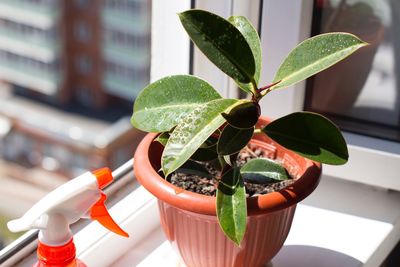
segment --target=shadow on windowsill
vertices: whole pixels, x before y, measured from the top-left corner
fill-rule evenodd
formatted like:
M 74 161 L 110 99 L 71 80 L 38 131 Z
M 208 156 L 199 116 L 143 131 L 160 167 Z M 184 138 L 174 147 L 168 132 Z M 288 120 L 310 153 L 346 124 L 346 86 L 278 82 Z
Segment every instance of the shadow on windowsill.
M 266 264 L 265 267 L 336 267 L 340 266 L 347 267 L 361 267 L 363 263 L 354 258 L 342 253 L 335 251 L 323 248 L 310 246 L 296 245 L 289 245 L 283 247 L 270 263 Z

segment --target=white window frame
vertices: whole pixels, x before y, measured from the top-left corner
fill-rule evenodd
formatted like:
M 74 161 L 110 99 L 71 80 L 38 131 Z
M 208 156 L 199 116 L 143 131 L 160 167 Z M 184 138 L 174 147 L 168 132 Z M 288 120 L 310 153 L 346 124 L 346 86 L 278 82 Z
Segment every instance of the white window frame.
M 154 81 L 168 75 L 179 74 L 186 74 L 189 72 L 190 56 L 189 40 L 179 20 L 177 13 L 190 9 L 190 0 L 171 0 L 167 1 L 159 0 L 152 0 L 152 24 L 151 28 L 152 32 L 151 39 L 151 81 Z
M 294 1 L 288 0 L 272 1 L 274 0 L 265 0 L 263 8 L 263 24 L 272 26 L 270 27 L 263 27 L 261 32 L 264 63 L 264 68 L 261 75 L 262 79 L 260 84 L 267 84 L 271 82 L 276 71 L 286 54 L 300 42 L 310 35 L 313 4 L 313 0 Z M 349 162 L 343 167 L 324 165 L 324 174 L 330 176 L 394 190 L 400 190 L 399 168 L 400 164 L 400 144 L 380 139 L 345 132 L 344 134 L 347 141 L 350 155 Z M 302 110 L 305 96 L 305 81 L 296 85 L 278 92 L 273 92 L 262 101 L 262 109 L 272 118 L 276 118 L 297 111 Z M 279 25 L 279 31 L 275 31 L 273 25 Z

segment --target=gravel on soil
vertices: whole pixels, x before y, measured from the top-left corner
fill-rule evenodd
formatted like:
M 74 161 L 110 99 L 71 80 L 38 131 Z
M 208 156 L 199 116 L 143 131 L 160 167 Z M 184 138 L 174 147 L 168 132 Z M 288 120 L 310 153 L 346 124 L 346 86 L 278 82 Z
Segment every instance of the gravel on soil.
M 171 175 L 170 182 L 174 185 L 186 190 L 197 193 L 210 196 L 215 196 L 216 192 L 216 188 L 215 186 L 216 182 L 216 178 L 209 178 L 198 176 L 198 175 L 176 172 Z M 288 180 L 276 183 L 264 185 L 245 182 L 246 193 L 247 197 L 255 196 L 272 192 L 278 191 L 288 186 L 294 182 L 294 179 Z M 257 147 L 251 147 L 247 146 L 239 154 L 237 161 L 237 165 L 241 166 L 251 159 L 258 158 L 266 158 L 263 150 Z M 218 171 L 213 168 L 209 163 L 203 163 L 205 167 L 210 173 L 214 177 L 218 177 Z

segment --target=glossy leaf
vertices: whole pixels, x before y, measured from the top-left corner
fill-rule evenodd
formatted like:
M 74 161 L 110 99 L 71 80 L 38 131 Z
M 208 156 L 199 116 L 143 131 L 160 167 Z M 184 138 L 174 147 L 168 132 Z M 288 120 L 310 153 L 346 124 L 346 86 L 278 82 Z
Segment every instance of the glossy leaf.
M 252 137 L 254 131 L 254 127 L 246 129 L 240 129 L 233 127 L 228 124 L 224 128 L 220 136 L 217 146 L 217 151 L 219 155 L 230 155 L 238 152 L 244 147 L 245 147 Z
M 291 179 L 286 170 L 282 165 L 276 162 L 269 159 L 261 158 L 256 158 L 258 159 L 253 159 L 244 164 L 240 170 L 240 172 L 244 180 L 253 183 L 262 184 L 266 184 L 273 183 L 285 180 Z
M 216 145 L 212 146 L 203 148 L 199 148 L 190 158 L 190 159 L 204 162 L 213 160 L 217 158 L 218 158 L 217 147 Z
M 192 160 L 200 161 L 204 162 L 205 161 L 211 161 L 217 158 L 218 158 L 217 150 L 216 152 L 218 139 L 216 136 L 210 136 L 191 157 Z
M 216 197 L 217 215 L 220 227 L 226 235 L 229 238 L 239 246 L 245 234 L 246 226 L 246 220 L 247 214 L 245 189 L 243 180 L 238 169 L 237 168 L 233 168 L 224 174 L 218 186 Z
M 195 152 L 209 137 L 213 133 L 226 121 L 222 116 L 221 113 L 230 111 L 234 107 L 242 102 L 242 101 L 234 99 L 219 99 L 207 103 L 195 109 L 184 118 L 180 122 L 171 134 L 162 156 L 162 168 L 166 177 L 178 168 L 195 153 Z
M 325 34 L 317 35 L 302 42 L 293 50 L 289 54 L 279 68 L 273 82 L 282 81 L 270 89 L 275 89 L 287 87 L 303 80 L 333 65 L 367 44 L 354 35 L 347 33 L 327 33 Z
M 219 68 L 228 75 L 234 79 L 244 83 L 250 82 L 254 79 L 255 71 L 255 64 L 252 52 L 250 47 L 246 40 L 239 30 L 229 22 L 223 18 L 207 11 L 201 10 L 189 10 L 179 14 L 180 19 L 186 31 L 199 49 Z
M 167 132 L 177 125 L 178 121 L 200 105 L 213 100 L 221 98 L 217 91 L 205 81 L 194 76 L 184 75 L 176 75 L 163 78 L 149 85 L 143 89 L 135 101 L 133 114 L 131 120 L 133 126 L 141 130 L 148 132 Z
M 169 137 L 170 136 L 168 132 L 163 132 L 165 133 L 162 133 L 155 138 L 154 141 L 158 142 L 163 146 L 165 146 L 168 141 Z
M 237 128 L 246 129 L 254 126 L 257 122 L 260 115 L 260 110 L 258 104 L 254 103 L 252 101 L 248 101 L 233 108 L 228 114 L 223 112 L 222 116 L 226 119 L 229 124 Z
M 177 172 L 193 175 L 195 175 L 208 178 L 213 178 L 213 177 L 209 172 L 204 166 L 204 165 L 198 163 L 191 160 L 189 160 L 179 168 L 178 167 Z
M 339 165 L 346 163 L 348 159 L 348 153 L 345 141 L 339 129 L 331 121 L 319 114 L 308 112 L 297 112 L 273 121 L 266 126 L 263 130 L 268 136 L 283 146 L 309 159 L 328 164 Z
M 245 38 L 249 45 L 251 49 L 255 63 L 255 69 L 254 80 L 258 86 L 260 76 L 262 60 L 262 53 L 260 39 L 258 34 L 256 30 L 247 18 L 242 16 L 232 16 L 227 19 L 240 31 Z M 238 82 L 239 87 L 246 92 L 250 93 L 255 89 L 251 83 L 244 83 Z

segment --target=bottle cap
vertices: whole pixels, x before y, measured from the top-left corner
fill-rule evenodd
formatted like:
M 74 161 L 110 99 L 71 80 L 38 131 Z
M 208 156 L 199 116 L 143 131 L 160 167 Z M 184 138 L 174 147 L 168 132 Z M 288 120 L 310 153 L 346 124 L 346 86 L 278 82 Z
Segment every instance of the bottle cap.
M 48 246 L 40 242 L 38 246 L 37 253 L 39 261 L 43 262 L 50 266 L 64 266 L 74 260 L 76 255 L 76 249 L 72 238 L 67 244 L 60 246 Z

